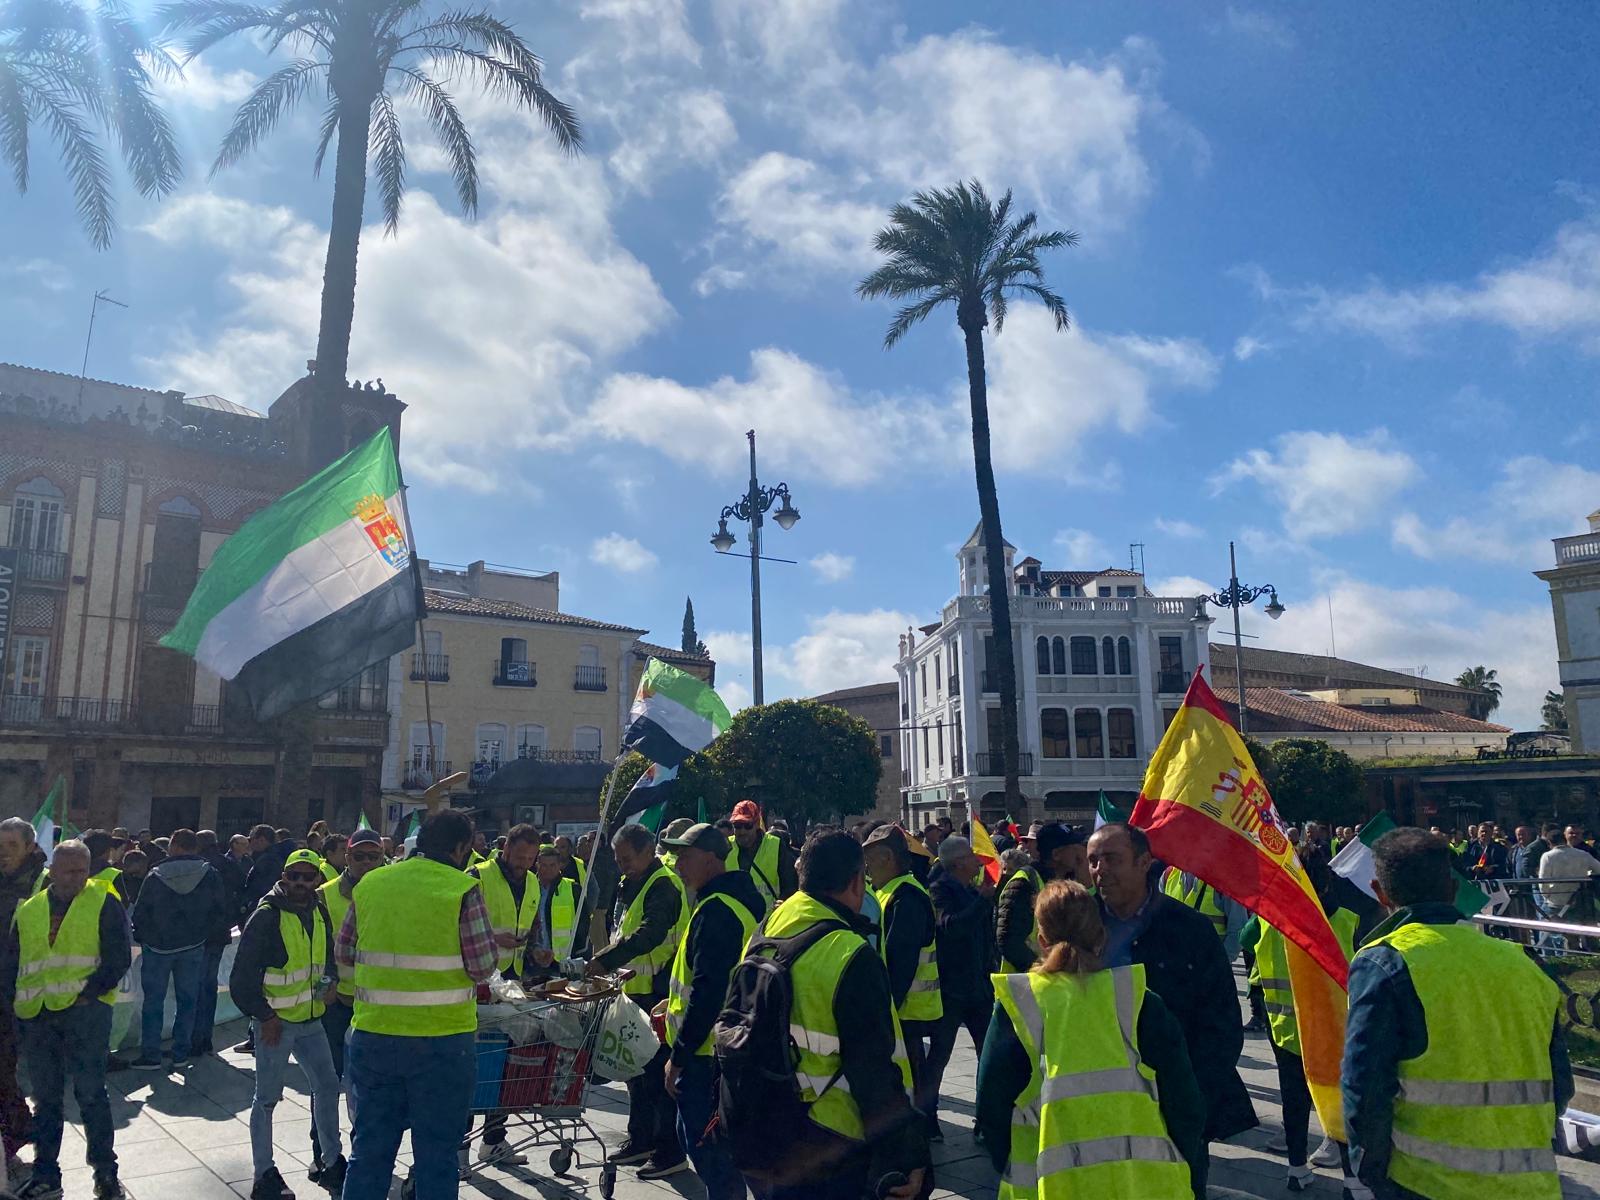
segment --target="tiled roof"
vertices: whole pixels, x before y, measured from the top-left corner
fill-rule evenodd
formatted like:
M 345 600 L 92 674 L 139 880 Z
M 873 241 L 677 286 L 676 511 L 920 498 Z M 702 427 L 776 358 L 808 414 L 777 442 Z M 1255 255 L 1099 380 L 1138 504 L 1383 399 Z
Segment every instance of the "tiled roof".
M 890 681 L 836 690 L 813 697 L 817 702 L 834 703 L 846 700 L 875 698 L 887 698 L 893 700 L 898 698 L 898 682 Z
M 642 641 L 637 641 L 632 649 L 635 654 L 645 658 L 653 657 L 666 661 L 675 661 L 697 663 L 710 663 L 711 659 L 709 653 L 687 652 Z
M 564 613 L 532 607 L 509 601 L 474 597 L 458 593 L 425 587 L 424 596 L 428 611 L 432 613 L 485 617 L 582 628 L 637 635 L 648 631 L 631 627 L 596 621 Z
M 1302 676 L 1306 679 L 1302 686 L 1335 686 L 1340 682 L 1373 684 L 1381 686 L 1453 693 L 1462 696 L 1476 696 L 1481 694 L 1444 680 L 1427 678 L 1329 656 L 1282 651 L 1246 646 L 1243 650 L 1243 662 L 1247 677 L 1252 672 Z M 1234 671 L 1234 647 L 1220 643 L 1211 643 L 1211 661 L 1213 672 L 1221 672 L 1232 678 Z
M 1333 704 L 1279 689 L 1250 687 L 1246 689 L 1252 728 L 1265 732 L 1329 732 L 1509 734 L 1510 728 L 1431 708 L 1411 705 L 1370 706 Z M 1215 684 L 1212 689 L 1227 709 L 1237 712 L 1237 688 Z

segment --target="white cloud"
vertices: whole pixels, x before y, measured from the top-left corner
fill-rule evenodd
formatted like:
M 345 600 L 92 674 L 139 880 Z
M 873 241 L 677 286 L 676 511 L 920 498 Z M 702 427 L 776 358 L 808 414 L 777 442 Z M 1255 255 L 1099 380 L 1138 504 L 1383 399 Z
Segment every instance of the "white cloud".
M 1271 345 L 1265 341 L 1254 336 L 1244 335 L 1236 339 L 1232 352 L 1235 359 L 1241 362 L 1248 361 L 1253 358 L 1272 349 Z
M 1296 43 L 1295 34 L 1287 22 L 1275 15 L 1261 10 L 1228 5 L 1224 14 L 1224 27 L 1230 32 L 1243 38 L 1281 49 L 1291 49 Z
M 1180 519 L 1167 519 L 1157 517 L 1153 523 L 1157 530 L 1171 537 L 1186 540 L 1197 539 L 1204 536 L 1204 530 L 1191 522 Z
M 1537 563 L 1540 543 L 1530 539 L 1516 540 L 1508 534 L 1503 526 L 1487 521 L 1455 517 L 1440 525 L 1430 525 L 1414 512 L 1403 512 L 1395 518 L 1391 530 L 1393 543 L 1426 560 L 1469 559 L 1486 562 L 1531 565 Z
M 659 563 L 658 556 L 635 539 L 613 532 L 595 540 L 591 547 L 590 556 L 591 561 L 630 575 L 652 569 Z
M 848 578 L 854 573 L 856 558 L 832 552 L 825 552 L 810 559 L 809 564 L 824 583 L 838 583 Z
M 1523 521 L 1538 525 L 1547 539 L 1583 531 L 1585 517 L 1600 507 L 1600 474 L 1574 464 L 1553 462 L 1538 456 L 1519 456 L 1506 463 L 1491 496 L 1493 506 Z
M 837 58 L 840 18 L 846 0 L 713 0 L 711 11 L 726 54 L 763 71 L 781 73 L 791 69 L 810 70 L 821 59 Z
M 912 614 L 883 609 L 861 612 L 833 611 L 808 618 L 805 632 L 790 642 L 766 641 L 763 662 L 765 700 L 811 696 L 834 690 L 893 679 L 899 636 L 919 621 Z M 706 633 L 703 638 L 717 663 L 718 692 L 732 709 L 750 703 L 751 640 L 748 633 L 719 630 Z
M 204 58 L 195 58 L 184 64 L 181 74 L 158 82 L 157 91 L 169 103 L 207 110 L 234 108 L 248 97 L 258 82 L 257 78 L 250 70 L 238 69 L 221 72 L 213 69 Z
M 1209 582 L 1190 575 L 1177 575 L 1148 580 L 1146 585 L 1154 595 L 1162 597 L 1197 597 L 1215 590 L 1214 585 Z
M 41 287 L 50 292 L 63 292 L 71 287 L 72 277 L 69 271 L 60 263 L 52 259 L 43 257 L 13 258 L 0 260 L 0 277 L 10 276 L 27 281 L 26 287 Z
M 648 194 L 656 178 L 667 169 L 688 166 L 704 167 L 716 163 L 737 140 L 736 126 L 721 92 L 709 89 L 667 90 L 625 107 L 626 121 L 618 121 L 622 139 L 609 156 L 610 168 L 627 187 Z
M 1062 550 L 1066 561 L 1072 565 L 1067 569 L 1096 569 L 1110 562 L 1110 556 L 1102 541 L 1095 535 L 1085 530 L 1068 528 L 1058 531 L 1053 538 L 1053 544 Z
M 1421 472 L 1412 457 L 1393 443 L 1386 430 L 1379 429 L 1359 439 L 1339 433 L 1304 431 L 1287 433 L 1276 439 L 1276 450 L 1253 449 L 1231 463 L 1211 481 L 1216 491 L 1241 480 L 1253 480 L 1270 493 L 1283 510 L 1283 524 L 1290 537 L 1307 539 L 1353 532 L 1365 527 L 1384 514 L 1394 497 L 1419 478 Z

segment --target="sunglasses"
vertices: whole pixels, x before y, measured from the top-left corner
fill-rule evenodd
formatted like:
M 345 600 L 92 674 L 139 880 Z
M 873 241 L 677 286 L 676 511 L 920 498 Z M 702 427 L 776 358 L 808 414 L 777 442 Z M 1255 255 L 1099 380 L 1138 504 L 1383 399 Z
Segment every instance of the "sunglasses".
M 381 850 L 371 850 L 369 851 L 353 851 L 348 856 L 351 861 L 356 862 L 377 862 L 382 860 L 384 856 Z
M 753 823 L 743 822 L 732 822 L 731 829 L 738 831 L 745 831 L 753 829 L 755 827 Z
M 306 883 L 321 883 L 322 877 L 320 872 L 296 872 L 286 872 L 285 877 L 289 882 Z

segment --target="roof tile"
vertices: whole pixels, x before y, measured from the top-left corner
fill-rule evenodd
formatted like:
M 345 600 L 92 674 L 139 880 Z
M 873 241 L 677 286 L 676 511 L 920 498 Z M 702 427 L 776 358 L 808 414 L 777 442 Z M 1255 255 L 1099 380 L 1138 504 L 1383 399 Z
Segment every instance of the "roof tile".
M 474 597 L 458 593 L 425 587 L 424 595 L 428 612 L 434 613 L 488 617 L 537 623 L 585 628 L 622 633 L 641 634 L 647 631 L 631 627 L 597 621 L 564 613 L 532 607 L 511 601 Z

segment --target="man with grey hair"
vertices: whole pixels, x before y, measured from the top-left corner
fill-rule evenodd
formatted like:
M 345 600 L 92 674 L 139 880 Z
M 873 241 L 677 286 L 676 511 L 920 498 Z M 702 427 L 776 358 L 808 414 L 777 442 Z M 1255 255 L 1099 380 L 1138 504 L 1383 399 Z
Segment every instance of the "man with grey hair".
M 12 996 L 21 1029 L 22 1046 L 36 1107 L 33 1123 L 34 1166 L 31 1178 L 10 1194 L 18 1200 L 57 1200 L 62 1195 L 59 1159 L 63 1132 L 65 1091 L 69 1078 L 82 1118 L 96 1200 L 115 1200 L 125 1195 L 118 1180 L 112 1117 L 105 1081 L 113 1002 L 118 984 L 132 961 L 127 922 L 120 900 L 106 884 L 89 882 L 90 852 L 83 842 L 69 839 L 55 848 L 49 886 L 17 907 L 0 964 L 0 993 Z
M 623 985 L 625 993 L 647 1013 L 667 997 L 672 963 L 688 922 L 688 908 L 680 879 L 657 860 L 655 835 L 641 824 L 629 823 L 616 830 L 611 843 L 621 877 L 616 905 L 615 940 L 591 959 L 588 969 L 591 974 L 630 966 L 636 974 Z M 627 1139 L 609 1161 L 625 1165 L 644 1163 L 649 1178 L 661 1178 L 689 1168 L 676 1128 L 677 1106 L 665 1087 L 665 1067 L 670 1051 L 663 1045 L 642 1073 L 627 1082 L 630 1102 Z

